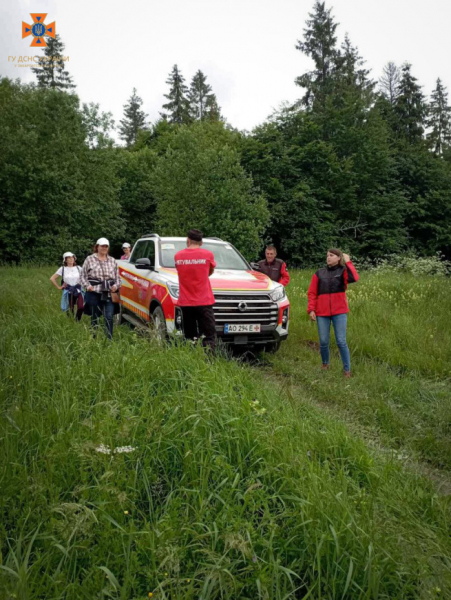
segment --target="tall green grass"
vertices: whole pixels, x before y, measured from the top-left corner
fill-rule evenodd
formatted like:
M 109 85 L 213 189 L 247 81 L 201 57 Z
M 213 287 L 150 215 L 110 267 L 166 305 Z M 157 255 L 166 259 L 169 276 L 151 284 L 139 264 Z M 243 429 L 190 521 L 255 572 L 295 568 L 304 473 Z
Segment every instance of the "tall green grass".
M 263 369 L 221 356 L 211 360 L 200 349 L 175 345 L 161 348 L 126 327 L 117 328 L 112 345 L 101 336 L 93 341 L 86 323 L 77 324 L 59 313 L 57 293 L 50 288 L 47 269 L 3 269 L 1 273 L 1 377 L 0 404 L 2 410 L 0 496 L 0 598 L 40 599 L 153 598 L 251 599 L 420 598 L 446 597 L 451 585 L 449 498 L 438 494 L 432 482 L 405 469 L 398 459 L 372 449 L 345 425 L 312 402 L 313 381 L 304 387 L 282 386 Z M 295 299 L 292 339 L 277 362 L 298 346 L 307 348 L 306 368 L 313 371 L 317 356 L 300 339 L 302 299 Z M 304 369 L 302 355 L 297 362 L 299 373 Z
M 331 372 L 319 373 L 320 364 L 317 326 L 309 321 L 306 312 L 307 301 L 306 294 L 311 272 L 302 271 L 294 273 L 288 292 L 293 306 L 289 339 L 278 354 L 269 359 L 272 374 L 276 373 L 283 376 L 301 396 L 308 395 L 312 401 L 331 409 L 336 409 L 349 420 L 364 426 L 369 435 L 386 446 L 395 450 L 403 449 L 402 455 L 425 461 L 434 467 L 451 469 L 451 321 L 449 314 L 451 291 L 451 280 L 438 277 L 419 277 L 391 272 L 363 272 L 359 282 L 350 286 L 348 292 L 350 311 L 348 322 L 348 342 L 351 349 L 353 380 L 344 383 L 340 374 L 342 367 L 337 351 L 333 351 Z M 331 348 L 335 348 L 332 334 Z

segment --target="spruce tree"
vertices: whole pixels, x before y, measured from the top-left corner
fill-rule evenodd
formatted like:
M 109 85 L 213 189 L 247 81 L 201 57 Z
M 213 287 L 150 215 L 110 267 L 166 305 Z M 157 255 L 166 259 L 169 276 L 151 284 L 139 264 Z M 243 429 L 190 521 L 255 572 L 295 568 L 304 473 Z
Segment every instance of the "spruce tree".
M 433 150 L 437 155 L 442 155 L 445 150 L 451 148 L 451 108 L 448 104 L 448 94 L 439 77 L 437 80 L 436 87 L 431 96 L 431 101 L 429 107 L 429 117 L 427 123 L 431 130 L 427 136 Z
M 372 94 L 375 84 L 369 77 L 370 71 L 364 67 L 365 62 L 359 53 L 357 47 L 353 46 L 347 34 L 341 47 L 341 51 L 337 57 L 336 62 L 336 74 L 334 80 L 334 85 L 331 91 L 335 96 L 339 93 L 351 93 L 361 98 L 367 107 L 371 104 Z
M 137 94 L 136 88 L 133 88 L 133 93 L 129 100 L 128 104 L 124 105 L 124 118 L 120 122 L 119 132 L 120 138 L 126 142 L 126 146 L 129 147 L 136 142 L 139 130 L 146 129 L 146 118 L 147 116 L 141 108 L 143 101 Z
M 164 113 L 160 113 L 163 118 L 174 124 L 182 124 L 191 122 L 190 114 L 190 110 L 189 102 L 187 97 L 188 89 L 185 83 L 185 79 L 179 70 L 177 65 L 175 65 L 166 82 L 170 87 L 170 92 L 164 96 L 169 100 L 168 102 L 162 106 L 169 112 Z
M 217 102 L 216 95 L 212 94 L 207 97 L 205 108 L 205 113 L 204 120 L 210 122 L 214 122 L 221 121 L 222 117 L 220 108 Z
M 417 80 L 411 73 L 411 65 L 407 62 L 402 68 L 402 74 L 399 86 L 399 93 L 394 106 L 397 119 L 397 125 L 398 133 L 410 143 L 417 143 L 421 141 L 423 137 L 425 121 L 427 111 L 423 94 Z
M 62 91 L 72 89 L 76 87 L 73 83 L 73 79 L 65 68 L 66 64 L 64 60 L 64 51 L 65 47 L 59 35 L 57 33 L 55 38 L 47 38 L 47 46 L 44 52 L 44 56 L 38 58 L 39 67 L 33 67 L 32 70 L 37 76 L 39 87 L 56 89 Z
M 206 83 L 206 77 L 201 70 L 198 70 L 191 82 L 190 88 L 188 92 L 188 96 L 191 118 L 194 120 L 198 120 L 202 121 L 206 120 L 211 121 L 216 121 L 220 120 L 220 112 L 216 97 L 212 92 L 211 85 Z
M 296 84 L 307 90 L 301 101 L 305 106 L 312 107 L 315 103 L 324 106 L 326 97 L 332 86 L 332 80 L 337 68 L 340 54 L 337 45 L 336 29 L 338 25 L 331 15 L 331 9 L 325 9 L 325 3 L 317 0 L 314 6 L 314 12 L 309 14 L 310 18 L 306 23 L 307 27 L 304 30 L 304 41 L 298 41 L 296 48 L 314 60 L 314 71 L 303 74 L 295 80 Z
M 389 62 L 383 69 L 383 74 L 379 81 L 379 88 L 382 95 L 393 105 L 395 102 L 399 94 L 399 87 L 401 78 L 399 69 L 393 62 Z

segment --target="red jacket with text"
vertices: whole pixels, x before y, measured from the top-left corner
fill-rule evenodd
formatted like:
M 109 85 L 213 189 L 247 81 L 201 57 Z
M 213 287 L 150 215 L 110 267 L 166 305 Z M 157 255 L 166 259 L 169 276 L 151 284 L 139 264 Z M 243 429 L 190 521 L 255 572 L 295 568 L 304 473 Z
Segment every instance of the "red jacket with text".
M 313 275 L 308 292 L 308 304 L 307 313 L 314 311 L 317 316 L 332 316 L 349 312 L 346 296 L 346 291 L 348 283 L 353 283 L 359 280 L 359 276 L 352 262 L 348 261 L 345 266 L 338 265 L 334 267 L 327 267 L 320 269 Z

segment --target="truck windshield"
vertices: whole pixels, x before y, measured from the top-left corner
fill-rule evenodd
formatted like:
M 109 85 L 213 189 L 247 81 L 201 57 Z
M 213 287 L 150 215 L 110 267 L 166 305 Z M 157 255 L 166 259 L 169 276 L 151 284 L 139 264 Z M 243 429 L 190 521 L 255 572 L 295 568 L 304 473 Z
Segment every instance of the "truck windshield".
M 204 242 L 202 248 L 209 250 L 213 253 L 217 264 L 216 269 L 243 270 L 248 270 L 249 267 L 235 249 L 230 244 L 221 244 Z M 178 251 L 186 248 L 186 241 L 175 241 L 161 242 L 161 267 L 175 268 L 175 255 Z

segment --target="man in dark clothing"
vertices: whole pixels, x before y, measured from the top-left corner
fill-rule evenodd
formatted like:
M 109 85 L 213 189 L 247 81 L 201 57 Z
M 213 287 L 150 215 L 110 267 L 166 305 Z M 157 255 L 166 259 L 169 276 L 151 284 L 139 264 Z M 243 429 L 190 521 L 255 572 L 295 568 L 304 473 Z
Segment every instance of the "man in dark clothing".
M 183 321 L 184 332 L 186 339 L 192 339 L 203 336 L 203 345 L 214 351 L 215 347 L 215 318 L 213 308 L 215 301 L 209 278 L 213 273 L 216 266 L 213 253 L 208 250 L 201 248 L 203 235 L 199 230 L 193 229 L 188 232 L 187 248 L 176 253 L 175 258 L 175 264 L 179 278 L 179 295 L 178 304 L 181 308 Z
M 267 245 L 265 252 L 266 259 L 258 262 L 259 270 L 269 276 L 273 280 L 285 286 L 289 283 L 290 279 L 289 273 L 288 273 L 285 262 L 276 258 L 277 254 L 276 248 L 272 245 Z

